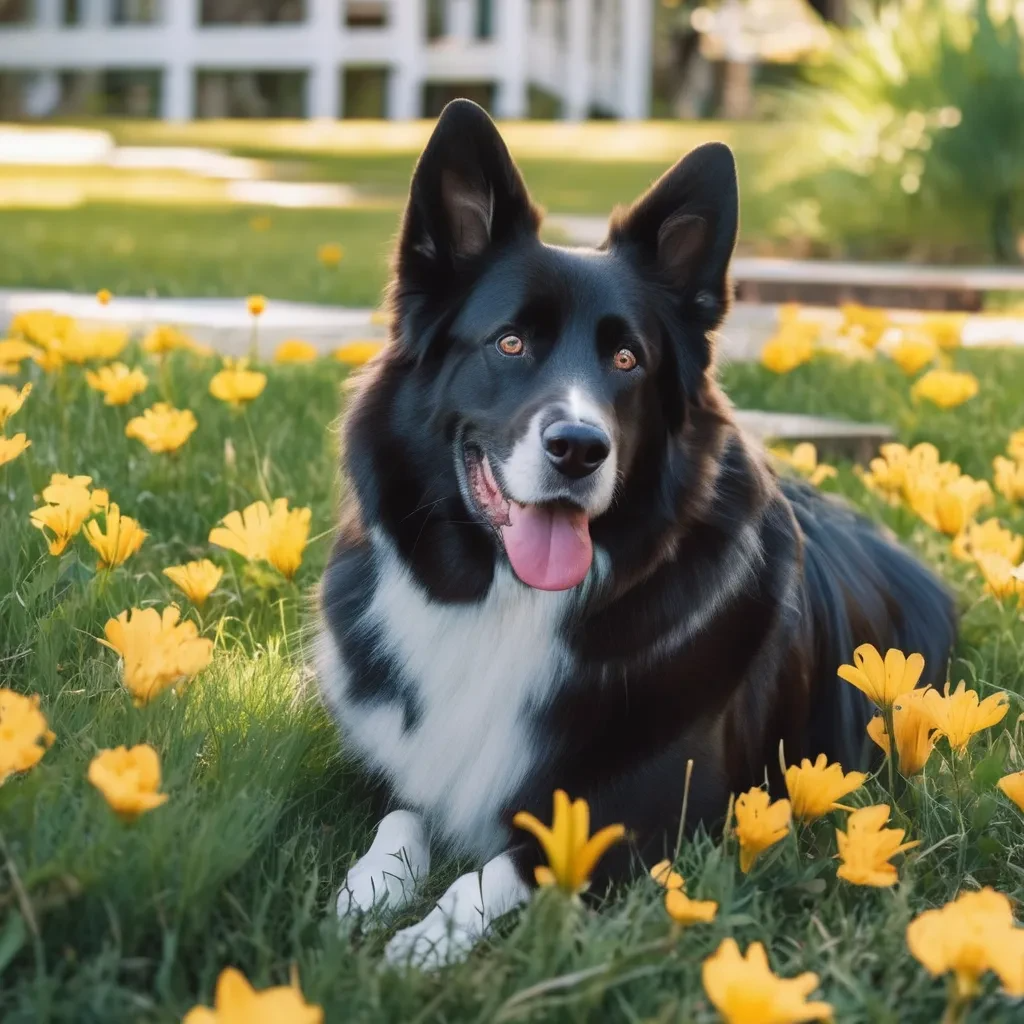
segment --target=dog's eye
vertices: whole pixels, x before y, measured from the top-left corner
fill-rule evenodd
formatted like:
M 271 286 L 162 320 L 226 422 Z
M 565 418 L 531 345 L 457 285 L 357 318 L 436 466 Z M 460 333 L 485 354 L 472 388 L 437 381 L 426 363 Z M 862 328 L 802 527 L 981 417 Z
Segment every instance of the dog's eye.
M 522 354 L 524 350 L 524 343 L 521 338 L 514 335 L 508 335 L 503 337 L 498 341 L 497 346 L 501 353 L 508 356 L 517 356 Z
M 637 364 L 637 359 L 635 354 L 628 348 L 622 348 L 616 352 L 613 360 L 616 369 L 623 371 L 631 371 Z

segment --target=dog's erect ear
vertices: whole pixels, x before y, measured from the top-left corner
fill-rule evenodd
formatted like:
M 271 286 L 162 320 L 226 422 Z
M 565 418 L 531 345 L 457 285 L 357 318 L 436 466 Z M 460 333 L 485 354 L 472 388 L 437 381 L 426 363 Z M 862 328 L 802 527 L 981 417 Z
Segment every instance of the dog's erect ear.
M 415 169 L 399 243 L 397 272 L 400 277 L 425 275 L 431 285 L 438 270 L 445 274 L 470 264 L 493 246 L 498 246 L 520 231 L 536 232 L 540 220 L 523 181 L 494 123 L 483 109 L 471 101 L 460 99 L 447 104 Z
M 694 301 L 710 327 L 717 326 L 727 309 L 729 300 L 728 267 L 735 243 L 738 223 L 738 187 L 735 162 L 731 150 L 722 143 L 710 143 L 697 148 L 680 160 L 628 209 L 613 214 L 607 245 L 625 252 L 643 269 L 671 290 Z

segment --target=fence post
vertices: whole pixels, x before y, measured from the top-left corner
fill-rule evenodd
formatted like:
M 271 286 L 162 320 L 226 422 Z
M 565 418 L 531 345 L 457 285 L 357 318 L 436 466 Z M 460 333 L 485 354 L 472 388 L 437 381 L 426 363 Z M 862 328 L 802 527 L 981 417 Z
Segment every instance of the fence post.
M 195 89 L 196 69 L 194 65 L 194 41 L 196 32 L 200 30 L 198 12 L 199 0 L 172 0 L 163 5 L 165 24 L 166 51 L 168 59 L 164 69 L 161 102 L 163 119 L 170 121 L 188 121 L 195 116 Z

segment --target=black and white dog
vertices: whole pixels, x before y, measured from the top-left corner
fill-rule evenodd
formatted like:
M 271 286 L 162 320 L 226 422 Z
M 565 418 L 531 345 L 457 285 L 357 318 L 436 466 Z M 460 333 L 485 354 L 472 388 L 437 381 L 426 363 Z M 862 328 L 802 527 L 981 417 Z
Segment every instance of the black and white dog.
M 556 787 L 590 802 L 593 826 L 624 822 L 633 841 L 612 850 L 600 864 L 596 886 L 627 877 L 634 861 L 650 863 L 670 850 L 677 832 L 687 760 L 694 759 L 687 826 L 721 824 L 730 794 L 764 782 L 779 786 L 779 741 L 790 760 L 823 752 L 849 769 L 864 761 L 868 705 L 835 671 L 860 642 L 924 653 L 929 683 L 941 681 L 956 633 L 952 602 L 936 579 L 868 522 L 804 485 L 776 480 L 761 451 L 737 430 L 713 372 L 713 338 L 729 307 L 728 269 L 737 231 L 738 195 L 734 158 L 723 144 L 704 145 L 681 160 L 628 209 L 614 214 L 606 242 L 596 250 L 550 246 L 538 240 L 539 215 L 495 126 L 479 106 L 460 100 L 446 107 L 416 168 L 395 259 L 390 298 L 394 319 L 391 345 L 358 381 L 343 430 L 348 491 L 340 536 L 323 581 L 319 678 L 349 751 L 386 785 L 394 807 L 338 897 L 340 914 L 405 903 L 428 870 L 430 841 L 478 860 L 483 870 L 460 878 L 425 919 L 391 939 L 389 958 L 438 962 L 465 951 L 493 919 L 526 898 L 540 850 L 509 821 L 521 809 L 548 821 Z

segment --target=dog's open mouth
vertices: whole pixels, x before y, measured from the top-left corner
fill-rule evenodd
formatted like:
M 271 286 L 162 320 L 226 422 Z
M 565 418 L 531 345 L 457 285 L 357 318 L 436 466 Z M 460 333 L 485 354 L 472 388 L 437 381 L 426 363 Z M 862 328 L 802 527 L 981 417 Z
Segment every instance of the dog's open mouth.
M 522 504 L 505 496 L 484 453 L 475 447 L 468 445 L 463 448 L 468 489 L 481 514 L 498 532 L 513 570 L 522 582 L 537 589 L 555 591 L 565 590 L 580 584 L 588 573 L 593 556 L 587 512 L 565 502 Z

